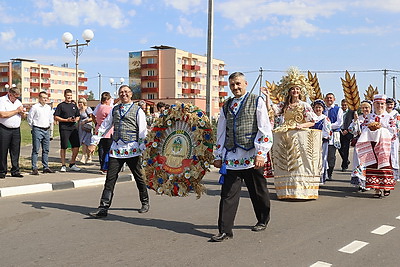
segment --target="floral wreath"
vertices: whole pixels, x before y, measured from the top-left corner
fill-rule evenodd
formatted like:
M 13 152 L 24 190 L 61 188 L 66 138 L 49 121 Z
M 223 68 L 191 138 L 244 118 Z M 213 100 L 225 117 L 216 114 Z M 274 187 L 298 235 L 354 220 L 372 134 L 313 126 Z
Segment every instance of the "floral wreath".
M 171 196 L 188 196 L 189 192 L 195 192 L 198 198 L 206 191 L 201 181 L 209 167 L 214 158 L 213 153 L 214 138 L 211 124 L 205 113 L 196 106 L 191 104 L 177 103 L 166 110 L 159 117 L 154 124 L 145 141 L 146 145 L 146 149 L 143 156 L 144 160 L 143 165 L 145 173 L 147 187 L 156 191 L 157 194 L 163 194 Z M 167 165 L 169 158 L 165 151 L 169 149 L 173 151 L 176 148 L 187 151 L 186 157 L 183 158 L 179 167 L 174 168 Z M 183 144 L 180 139 L 184 140 Z

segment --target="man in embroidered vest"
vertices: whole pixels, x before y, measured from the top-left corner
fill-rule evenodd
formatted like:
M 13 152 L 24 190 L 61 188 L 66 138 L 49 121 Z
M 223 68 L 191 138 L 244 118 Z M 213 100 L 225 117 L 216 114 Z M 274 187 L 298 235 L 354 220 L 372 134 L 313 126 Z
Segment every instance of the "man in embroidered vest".
M 92 136 L 92 145 L 88 146 L 91 152 L 95 150 L 95 146 L 106 133 L 114 126 L 114 130 L 112 138 L 113 140 L 109 153 L 109 168 L 107 172 L 105 184 L 97 211 L 88 214 L 94 217 L 99 218 L 106 217 L 112 201 L 114 188 L 120 171 L 125 163 L 127 164 L 134 176 L 139 193 L 139 197 L 142 205 L 138 212 L 143 214 L 149 210 L 149 198 L 145 182 L 144 183 L 142 168 L 142 160 L 141 155 L 145 148 L 144 142 L 147 132 L 146 116 L 144 112 L 139 106 L 134 104 L 132 100 L 132 92 L 130 87 L 126 85 L 122 85 L 119 89 L 119 96 L 121 103 L 115 106 L 104 120 L 98 130 L 98 134 Z
M 229 75 L 229 85 L 234 97 L 227 100 L 220 112 L 217 129 L 217 149 L 215 153 L 214 167 L 220 168 L 221 177 L 220 182 L 222 184 L 218 224 L 219 233 L 211 238 L 211 241 L 218 242 L 233 238 L 233 231 L 234 221 L 239 203 L 242 181 L 244 180 L 249 193 L 257 220 L 256 225 L 251 229 L 254 231 L 260 231 L 265 230 L 270 218 L 270 202 L 266 179 L 263 176 L 263 170 L 264 164 L 267 159 L 267 152 L 272 148 L 272 134 L 271 127 L 265 103 L 262 98 L 250 93 L 246 92 L 247 82 L 244 75 L 238 71 Z
M 323 113 L 330 119 L 331 123 L 331 127 L 333 135 L 329 142 L 328 149 L 328 154 L 327 158 L 328 164 L 328 168 L 327 172 L 328 176 L 328 180 L 332 180 L 332 174 L 335 166 L 336 158 L 336 150 L 340 148 L 340 130 L 342 125 L 343 117 L 343 110 L 339 106 L 334 104 L 335 100 L 335 97 L 333 93 L 327 93 L 324 100 L 327 107 Z

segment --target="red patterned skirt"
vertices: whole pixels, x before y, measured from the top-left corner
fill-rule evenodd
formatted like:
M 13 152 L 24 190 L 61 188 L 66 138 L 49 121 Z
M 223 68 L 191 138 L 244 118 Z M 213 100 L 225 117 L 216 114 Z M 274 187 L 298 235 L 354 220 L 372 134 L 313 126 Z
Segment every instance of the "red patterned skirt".
M 374 164 L 366 167 L 366 188 L 378 189 L 389 190 L 394 190 L 394 187 L 396 183 L 396 181 L 394 178 L 393 172 L 391 167 L 390 166 L 379 169 L 377 169 L 377 164 Z
M 269 151 L 267 154 L 267 160 L 265 164 L 264 165 L 264 178 L 272 178 L 274 177 L 272 163 L 270 153 Z

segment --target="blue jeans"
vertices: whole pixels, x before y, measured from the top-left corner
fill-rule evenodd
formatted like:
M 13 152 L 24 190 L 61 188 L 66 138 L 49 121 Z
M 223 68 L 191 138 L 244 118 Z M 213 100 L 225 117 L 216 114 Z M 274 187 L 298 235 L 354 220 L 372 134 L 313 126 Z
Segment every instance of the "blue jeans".
M 42 161 L 43 167 L 44 169 L 49 168 L 48 163 L 48 157 L 50 142 L 50 130 L 46 130 L 34 126 L 31 131 L 32 135 L 32 156 L 31 154 L 32 169 L 38 169 L 37 163 L 40 146 L 42 146 Z

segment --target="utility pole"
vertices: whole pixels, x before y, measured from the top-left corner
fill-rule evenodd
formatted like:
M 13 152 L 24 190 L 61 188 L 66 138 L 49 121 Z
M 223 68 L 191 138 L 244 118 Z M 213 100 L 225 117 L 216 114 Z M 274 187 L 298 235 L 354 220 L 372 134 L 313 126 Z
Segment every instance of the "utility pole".
M 99 99 L 101 102 L 101 96 L 102 86 L 101 75 L 102 74 L 98 73 L 99 81 Z
M 395 81 L 397 77 L 395 76 L 392 77 L 393 83 L 393 98 L 396 99 L 395 92 Z
M 384 71 L 384 94 L 386 94 L 386 84 L 387 74 L 387 70 L 386 69 L 382 70 Z
M 212 69 L 213 49 L 213 0 L 209 0 L 208 3 L 208 29 L 207 50 L 207 70 L 206 91 L 206 113 L 209 117 L 211 120 L 211 89 L 212 75 L 213 67 Z

